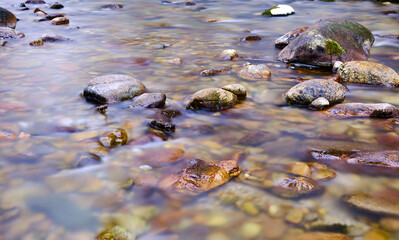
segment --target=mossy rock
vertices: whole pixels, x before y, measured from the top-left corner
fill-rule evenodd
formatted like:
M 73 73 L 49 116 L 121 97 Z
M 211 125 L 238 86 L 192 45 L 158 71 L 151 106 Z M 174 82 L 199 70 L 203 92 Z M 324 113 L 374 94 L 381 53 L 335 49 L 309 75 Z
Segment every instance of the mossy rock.
M 206 88 L 208 89 L 203 89 L 195 93 L 187 99 L 186 104 L 186 109 L 192 109 L 196 110 L 200 109 L 217 110 L 224 110 L 233 107 L 237 103 L 238 99 L 236 95 L 229 91 L 224 90 L 220 88 Z

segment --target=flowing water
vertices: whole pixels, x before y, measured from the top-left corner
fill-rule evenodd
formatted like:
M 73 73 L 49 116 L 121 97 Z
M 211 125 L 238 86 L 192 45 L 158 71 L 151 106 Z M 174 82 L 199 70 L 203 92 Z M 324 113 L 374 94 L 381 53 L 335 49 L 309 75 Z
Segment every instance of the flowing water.
M 340 17 L 355 21 L 367 27 L 376 35 L 397 34 L 399 30 L 398 14 L 385 15 L 383 11 L 398 10 L 398 4 L 387 5 L 372 1 L 279 1 L 291 5 L 297 13 L 287 17 L 264 18 L 260 13 L 278 2 L 254 0 L 195 1 L 195 5 L 162 3 L 158 0 L 121 0 L 122 9 L 102 9 L 101 6 L 112 2 L 104 0 L 60 0 L 65 8 L 58 10 L 47 9 L 45 5 L 28 5 L 29 11 L 18 11 L 12 5 L 19 4 L 17 0 L 2 0 L 0 6 L 12 10 L 19 20 L 16 29 L 25 33 L 26 38 L 8 41 L 6 46 L 0 47 L 0 126 L 16 134 L 12 139 L 0 139 L 0 239 L 93 239 L 103 230 L 116 225 L 124 227 L 142 239 L 281 239 L 285 236 L 308 231 L 305 218 L 300 225 L 287 221 L 286 213 L 294 209 L 302 209 L 311 221 L 312 214 L 323 215 L 328 221 L 354 227 L 349 234 L 359 239 L 399 239 L 398 233 L 381 230 L 376 217 L 350 211 L 340 200 L 341 195 L 356 191 L 371 192 L 399 189 L 399 179 L 392 177 L 337 171 L 336 178 L 321 183 L 325 189 L 323 193 L 309 198 L 296 200 L 282 199 L 234 180 L 208 193 L 184 203 L 168 199 L 155 189 L 143 187 L 138 184 L 126 187 L 130 180 L 156 182 L 162 175 L 165 169 L 144 167 L 134 160 L 149 152 L 177 146 L 185 150 L 184 157 L 218 161 L 241 157 L 240 165 L 244 170 L 268 164 L 303 160 L 297 153 L 298 146 L 305 140 L 325 141 L 320 139 L 329 134 L 346 136 L 347 143 L 358 142 L 380 145 L 376 136 L 382 133 L 381 126 L 387 120 L 365 119 L 340 120 L 327 118 L 307 109 L 284 106 L 282 95 L 290 88 L 302 80 L 334 77 L 328 71 L 295 67 L 275 60 L 279 50 L 274 47 L 274 39 L 295 28 L 312 24 L 321 18 Z M 108 106 L 106 113 L 99 113 L 92 104 L 86 102 L 79 94 L 91 78 L 109 74 L 128 74 L 141 80 L 151 92 L 164 92 L 167 96 L 167 106 L 178 109 L 184 114 L 175 119 L 176 131 L 167 141 L 146 144 L 141 146 L 121 146 L 103 154 L 102 164 L 80 168 L 70 167 L 80 153 L 98 151 L 98 136 L 108 129 L 123 128 L 129 133 L 129 139 L 139 138 L 148 132 L 148 122 L 156 116 L 155 110 L 134 111 L 128 108 L 130 101 Z M 220 87 L 232 83 L 241 83 L 249 90 L 247 99 L 233 108 L 222 112 L 188 111 L 184 110 L 184 100 L 191 94 L 205 87 Z M 221 61 L 215 57 L 225 49 L 236 49 L 240 56 L 252 63 L 266 63 L 273 74 L 269 81 L 245 81 L 233 73 L 204 77 L 199 74 L 202 70 L 220 66 L 239 67 L 247 61 Z M 349 86 L 346 102 L 387 103 L 399 105 L 398 90 L 363 86 Z M 369 60 L 384 64 L 399 72 L 399 40 L 377 37 Z M 238 141 L 252 130 L 262 130 L 277 134 L 277 139 L 255 147 L 242 146 Z M 36 6 L 49 13 L 63 13 L 71 20 L 69 25 L 53 26 L 47 21 L 37 22 L 33 11 Z M 62 35 L 72 40 L 59 43 L 46 43 L 38 48 L 28 44 L 45 33 Z M 261 41 L 249 42 L 241 40 L 250 34 L 262 37 Z M 183 63 L 179 65 L 163 62 L 170 58 L 181 58 Z M 258 212 L 242 207 L 242 202 L 249 202 Z M 205 134 L 197 129 L 202 126 L 210 130 Z M 397 136 L 399 130 L 391 130 L 389 134 Z M 167 169 L 182 168 L 178 164 Z M 231 205 L 230 197 L 236 200 Z

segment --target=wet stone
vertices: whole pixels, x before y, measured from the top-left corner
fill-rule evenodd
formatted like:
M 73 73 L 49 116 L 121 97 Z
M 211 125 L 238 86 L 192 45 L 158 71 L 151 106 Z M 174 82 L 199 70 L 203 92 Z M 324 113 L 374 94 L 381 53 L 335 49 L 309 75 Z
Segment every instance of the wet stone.
M 187 99 L 185 104 L 187 109 L 192 109 L 197 110 L 201 109 L 216 110 L 224 110 L 232 107 L 236 104 L 238 99 L 236 95 L 228 91 L 224 90 L 220 88 L 206 88 L 208 89 L 203 89 L 195 93 Z
M 73 159 L 72 166 L 74 168 L 80 168 L 88 166 L 101 164 L 101 159 L 98 155 L 91 153 L 83 152 L 85 153 L 78 153 L 74 160 Z
M 336 177 L 336 173 L 334 170 L 323 164 L 322 164 L 314 162 L 312 163 L 308 163 L 309 168 L 310 166 L 311 172 L 311 178 L 315 180 L 328 180 Z
M 304 105 L 306 106 L 310 104 L 315 100 L 321 97 L 323 97 L 331 103 L 329 104 L 334 104 L 342 102 L 345 99 L 346 89 L 344 86 L 338 83 L 331 80 L 316 79 L 312 80 L 308 80 L 298 84 L 291 88 L 285 95 L 286 102 L 290 105 Z
M 247 90 L 243 85 L 239 84 L 230 84 L 223 87 L 221 88 L 224 90 L 231 92 L 236 95 L 239 100 L 242 100 L 246 99 L 247 94 Z
M 163 109 L 160 109 L 156 111 L 157 117 L 158 117 L 165 121 L 171 121 L 173 119 L 178 117 L 182 115 L 181 111 L 177 109 L 167 108 Z
M 336 18 L 330 18 L 321 20 L 311 26 L 290 43 L 279 53 L 278 58 L 281 61 L 307 64 L 325 67 L 332 67 L 335 61 L 339 60 L 343 62 L 356 61 L 363 61 L 368 59 L 371 47 L 374 41 L 374 36 L 368 29 L 358 23 Z M 328 45 L 330 42 L 335 44 Z
M 100 141 L 102 145 L 109 148 L 113 148 L 118 146 L 125 145 L 127 142 L 128 136 L 125 130 L 121 129 L 116 129 L 116 130 L 108 132 L 105 133 L 100 136 Z
M 25 11 L 30 9 L 24 4 L 26 3 L 21 3 L 17 5 L 17 10 L 21 11 Z
M 350 83 L 361 84 L 376 85 L 390 87 L 395 87 L 399 86 L 399 75 L 392 69 L 384 65 L 372 62 L 364 61 L 351 61 L 344 64 L 338 69 L 339 81 L 343 83 Z
M 35 40 L 29 43 L 29 45 L 34 46 L 42 46 L 44 43 L 42 39 L 39 39 Z
M 238 58 L 238 54 L 236 50 L 232 49 L 226 49 L 228 50 L 224 50 L 219 56 L 221 59 L 226 60 L 233 60 L 237 58 Z
M 399 151 L 391 150 L 382 150 L 384 151 L 362 152 L 357 152 L 350 155 L 346 160 L 347 164 L 355 165 L 361 167 L 385 168 L 386 168 L 398 173 L 399 173 Z
M 61 9 L 65 7 L 60 3 L 56 2 L 52 4 L 51 4 L 49 8 L 52 9 Z
M 216 163 L 207 163 L 202 160 L 194 159 L 189 162 L 189 166 L 176 174 L 172 174 L 163 178 L 157 186 L 169 194 L 180 196 L 178 195 L 194 196 L 210 190 L 226 183 L 233 177 L 238 176 L 242 171 L 237 162 L 232 160 L 221 161 Z
M 130 107 L 131 108 L 160 108 L 164 107 L 166 99 L 166 95 L 162 93 L 145 93 L 141 95 L 134 99 Z
M 330 105 L 330 103 L 327 99 L 323 97 L 320 97 L 316 99 L 310 103 L 309 108 L 311 109 L 318 110 L 322 110 L 326 108 Z
M 158 133 L 152 132 L 140 137 L 134 140 L 129 142 L 128 145 L 133 146 L 142 145 L 155 142 L 160 142 L 165 141 L 168 139 L 166 135 Z
M 376 118 L 390 118 L 399 116 L 399 109 L 391 104 L 385 103 L 368 104 L 364 103 L 345 103 L 336 105 L 331 108 L 326 110 L 324 113 L 331 117 L 344 118 L 369 117 Z
M 254 64 L 246 63 L 244 67 L 236 74 L 241 78 L 248 80 L 256 81 L 261 80 L 269 80 L 271 75 L 271 73 L 269 69 L 266 65 L 262 64 Z
M 171 164 L 175 163 L 181 159 L 185 151 L 183 149 L 174 147 L 172 148 L 163 148 L 149 149 L 151 150 L 145 152 L 142 156 L 138 157 L 138 161 L 143 164 L 146 164 L 152 167 L 162 167 Z
M 313 194 L 319 193 L 323 188 L 314 180 L 309 178 L 303 177 L 294 177 L 286 176 L 288 177 L 283 177 L 276 179 L 271 190 L 271 192 L 278 196 L 285 198 L 298 198 L 307 196 Z
M 107 5 L 102 5 L 101 8 L 104 9 L 118 9 L 123 8 L 123 5 L 121 4 L 105 4 Z
M 376 193 L 372 195 L 364 193 L 354 193 L 342 196 L 342 200 L 350 206 L 354 207 L 358 209 L 381 215 L 390 215 L 399 216 L 399 192 L 393 192 L 389 194 Z
M 200 74 L 204 76 L 211 76 L 219 74 L 224 73 L 231 71 L 231 68 L 229 67 L 217 67 L 219 68 L 208 69 L 201 71 L 201 73 Z
M 89 81 L 88 85 L 83 91 L 83 95 L 87 101 L 101 104 L 108 103 L 115 103 L 130 99 L 141 94 L 146 92 L 146 87 L 138 80 L 132 77 L 125 75 L 105 75 L 93 79 Z
M 117 226 L 115 226 L 108 230 L 106 230 L 99 234 L 96 239 L 99 240 L 135 240 L 136 238 L 136 236 L 128 231 L 127 229 Z
M 0 46 L 5 46 L 6 45 L 8 41 L 2 40 L 0 40 Z
M 302 27 L 295 29 L 287 33 L 275 40 L 275 46 L 279 48 L 283 48 L 293 41 L 295 39 L 302 33 L 308 29 L 310 27 Z
M 0 27 L 6 27 L 14 29 L 15 28 L 17 23 L 17 19 L 13 13 L 4 8 L 0 7 Z
M 0 208 L 0 222 L 3 224 L 16 218 L 20 215 L 21 211 L 21 209 L 17 207 L 11 207 L 9 208 Z
M 26 37 L 25 36 L 25 34 L 19 31 L 6 27 L 0 27 L 0 39 L 5 39 L 12 38 L 17 39 Z
M 274 6 L 271 8 L 266 10 L 261 14 L 264 16 L 285 16 L 290 15 L 295 13 L 295 11 L 291 6 L 287 5 L 280 4 L 275 6 Z
M 350 240 L 351 238 L 344 234 L 339 233 L 323 232 L 310 232 L 306 233 L 298 234 L 297 235 L 290 237 L 285 238 L 282 240 L 311 240 L 309 239 L 316 240 Z
M 399 232 L 399 218 L 386 217 L 379 219 L 379 223 L 381 227 L 382 228 L 388 231 L 393 232 Z
M 37 16 L 45 16 L 48 14 L 42 10 L 38 8 L 35 8 L 34 10 L 34 14 Z
M 52 19 L 50 23 L 53 25 L 64 25 L 69 24 L 69 19 L 65 17 L 57 17 L 53 19 Z
M 44 4 L 47 3 L 43 0 L 28 0 L 24 3 L 31 4 Z
M 277 137 L 275 134 L 268 132 L 259 130 L 255 130 L 250 132 L 239 140 L 239 144 L 249 146 L 255 146 L 259 145 L 268 141 L 272 141 L 277 139 Z
M 44 34 L 43 34 L 41 38 L 43 41 L 44 42 L 59 42 L 70 41 L 71 39 L 55 34 L 54 35 Z
M 63 18 L 64 20 L 68 18 L 64 18 L 64 14 L 58 13 L 56 14 L 50 14 L 46 15 L 44 19 L 47 20 L 52 20 L 56 18 Z M 54 24 L 57 25 L 62 25 L 60 24 Z M 62 24 L 66 24 L 68 23 L 64 23 Z M 68 22 L 69 24 L 69 19 Z
M 170 134 L 174 132 L 176 127 L 175 125 L 169 122 L 165 122 L 161 120 L 152 120 L 148 125 L 152 128 L 159 130 L 168 134 Z

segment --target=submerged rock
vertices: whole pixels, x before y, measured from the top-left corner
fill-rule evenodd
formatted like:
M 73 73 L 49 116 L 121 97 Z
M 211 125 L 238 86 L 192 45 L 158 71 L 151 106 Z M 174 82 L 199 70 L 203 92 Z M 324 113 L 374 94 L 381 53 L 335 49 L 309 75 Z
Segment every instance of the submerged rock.
M 128 136 L 125 130 L 121 129 L 116 129 L 116 130 L 108 132 L 105 133 L 101 135 L 100 140 L 100 141 L 104 146 L 109 148 L 113 148 L 117 146 L 125 145 L 127 142 Z
M 160 189 L 165 190 L 168 194 L 177 195 L 177 196 L 182 195 L 195 196 L 226 183 L 233 177 L 238 176 L 242 170 L 236 161 L 230 160 L 222 161 L 215 163 L 207 163 L 202 160 L 194 159 L 189 162 L 188 167 L 176 174 L 172 174 L 162 179 L 161 180 L 158 186 Z
M 350 240 L 351 238 L 344 234 L 339 233 L 323 232 L 309 232 L 305 233 L 297 234 L 294 236 L 285 238 L 282 240 Z
M 247 134 L 239 140 L 239 144 L 250 146 L 256 146 L 264 143 L 268 141 L 272 141 L 277 139 L 277 137 L 275 134 L 268 132 L 259 130 L 255 130 L 253 131 L 252 131 Z
M 6 27 L 0 27 L 0 39 L 15 38 L 24 38 L 25 36 L 25 34 L 19 31 Z
M 266 10 L 262 13 L 262 15 L 267 16 L 285 16 L 290 15 L 295 13 L 295 11 L 291 6 L 287 5 L 280 4 Z
M 17 23 L 17 19 L 13 13 L 4 8 L 0 7 L 0 27 L 6 27 L 14 29 L 15 28 Z
M 159 130 L 168 134 L 170 134 L 174 132 L 176 127 L 175 125 L 169 122 L 165 122 L 161 120 L 152 120 L 149 124 L 150 127 L 155 129 L 158 130 Z
M 64 14 L 58 13 L 54 14 L 48 14 L 44 17 L 46 18 L 40 20 L 40 21 L 44 20 L 42 21 L 48 20 L 52 20 L 56 18 L 63 18 L 64 16 Z M 55 25 L 59 25 L 61 24 L 57 24 Z
M 46 42 L 59 42 L 68 41 L 71 39 L 63 37 L 59 35 L 51 35 L 43 34 L 42 37 L 29 43 L 32 46 L 41 46 Z
M 368 117 L 379 118 L 386 118 L 399 117 L 399 109 L 391 104 L 385 103 L 370 104 L 362 103 L 345 103 L 336 105 L 331 108 L 323 112 L 330 116 L 340 118 Z
M 83 95 L 87 101 L 101 104 L 106 103 L 115 103 L 130 99 L 142 94 L 147 91 L 146 87 L 138 80 L 130 76 L 124 75 L 105 75 L 93 79 L 89 81 L 88 85 L 83 91 Z
M 342 102 L 345 99 L 346 89 L 344 86 L 338 83 L 331 80 L 313 79 L 315 80 L 308 80 L 298 84 L 291 88 L 285 95 L 286 102 L 290 105 L 307 105 L 311 104 L 315 100 L 321 97 L 325 98 L 330 104 L 330 105 Z
M 96 239 L 99 240 L 135 240 L 136 238 L 136 236 L 128 231 L 127 229 L 117 226 L 114 227 L 108 230 L 106 230 L 99 234 Z
M 123 5 L 121 4 L 105 4 L 107 5 L 102 5 L 101 8 L 104 9 L 118 9 L 123 8 Z
M 305 26 L 307 27 L 300 27 L 291 31 L 287 33 L 275 40 L 275 46 L 279 48 L 283 48 L 293 41 L 295 39 L 301 34 L 309 28 L 309 27 Z
M 162 93 L 145 93 L 135 98 L 130 107 L 131 108 L 160 108 L 164 107 L 166 99 L 166 95 Z
M 224 73 L 231 71 L 231 68 L 229 67 L 218 67 L 216 68 L 203 70 L 200 74 L 204 76 L 211 76 L 219 74 Z
M 358 23 L 336 18 L 319 20 L 318 22 L 312 25 L 284 48 L 278 55 L 278 59 L 282 61 L 308 64 L 312 65 L 328 67 L 333 66 L 334 62 L 338 60 L 345 62 L 358 60 L 360 61 L 367 60 L 369 56 L 371 47 L 374 41 L 374 36 L 368 29 Z M 336 46 L 342 49 L 344 51 L 339 52 L 334 49 L 328 49 L 325 44 L 329 41 L 334 43 L 332 47 Z M 327 53 L 333 53 L 332 56 Z
M 352 83 L 373 85 L 377 85 L 391 87 L 395 87 L 399 86 L 399 75 L 392 69 L 384 65 L 372 62 L 364 61 L 352 61 L 344 64 L 338 69 L 339 81 L 343 83 Z
M 220 58 L 224 60 L 233 60 L 237 58 L 238 58 L 238 54 L 236 50 L 234 49 L 225 49 L 227 50 L 223 50 L 223 52 L 219 55 L 219 59 Z
M 79 168 L 94 165 L 101 164 L 101 159 L 98 155 L 91 153 L 83 152 L 85 153 L 78 153 L 72 163 L 72 167 L 77 168 Z
M 399 193 L 394 191 L 393 190 L 392 194 L 383 193 L 379 194 L 374 194 L 372 195 L 364 193 L 354 193 L 342 196 L 342 199 L 345 203 L 358 209 L 364 210 L 372 213 L 386 215 L 390 215 L 399 216 Z
M 187 99 L 185 104 L 187 109 L 197 109 L 220 110 L 224 110 L 233 107 L 237 102 L 237 96 L 231 92 L 224 90 L 220 88 L 206 88 L 208 89 L 203 89 L 195 93 Z
M 271 73 L 268 67 L 264 64 L 254 64 L 246 63 L 245 65 L 237 74 L 239 77 L 247 80 L 251 80 L 255 81 L 260 80 L 269 80 L 271 75 Z
M 385 150 L 387 151 L 358 152 L 351 154 L 346 161 L 348 164 L 355 165 L 361 167 L 387 168 L 393 170 L 397 170 L 395 171 L 399 173 L 399 151 L 391 150 Z
M 147 151 L 142 155 L 137 158 L 137 159 L 140 163 L 149 165 L 152 167 L 160 167 L 171 164 L 175 163 L 181 159 L 185 151 L 180 148 L 175 147 L 171 148 L 161 148 L 151 149 Z
M 271 192 L 281 197 L 286 198 L 297 198 L 302 197 L 319 192 L 321 190 L 321 186 L 314 180 L 309 178 L 303 177 L 292 177 L 288 176 L 286 177 L 278 178 L 274 183 L 272 189 L 271 187 Z
M 260 41 L 262 38 L 260 36 L 252 35 L 253 36 L 248 36 L 243 39 L 243 40 L 252 42 L 253 41 Z
M 243 85 L 239 84 L 230 84 L 223 87 L 221 88 L 224 90 L 231 92 L 236 95 L 239 100 L 247 99 L 246 98 L 247 94 L 247 90 L 246 89 Z

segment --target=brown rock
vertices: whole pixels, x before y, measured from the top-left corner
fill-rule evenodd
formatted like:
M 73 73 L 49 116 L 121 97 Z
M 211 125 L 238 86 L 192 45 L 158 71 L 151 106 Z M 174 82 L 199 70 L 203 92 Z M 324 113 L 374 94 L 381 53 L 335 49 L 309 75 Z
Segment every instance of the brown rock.
M 148 151 L 143 155 L 138 158 L 138 161 L 142 163 L 142 164 L 146 164 L 151 166 L 154 167 L 161 167 L 170 164 L 175 163 L 180 160 L 184 153 L 184 150 L 180 148 L 159 148 L 155 149 L 152 149 Z
M 256 81 L 263 80 L 269 80 L 271 75 L 270 69 L 264 64 L 254 64 L 246 63 L 244 66 L 237 74 L 239 77 L 248 80 Z
M 399 150 L 399 136 L 398 136 L 395 134 L 378 134 L 376 138 L 378 142 L 379 143 L 390 148 L 391 149 Z
M 372 62 L 362 61 L 352 61 L 344 64 L 338 69 L 339 81 L 343 83 L 367 84 L 370 85 L 377 85 L 389 87 L 395 87 L 399 86 L 399 75 L 392 69 L 384 65 Z
M 239 100 L 247 99 L 246 98 L 247 94 L 247 90 L 243 85 L 239 84 L 230 84 L 223 87 L 221 88 L 224 90 L 231 92 L 236 95 Z
M 224 73 L 231 71 L 231 68 L 229 67 L 218 67 L 216 68 L 203 70 L 200 74 L 204 76 L 211 76 L 219 74 Z
M 358 103 L 345 103 L 343 104 L 339 104 L 332 107 L 323 112 L 329 116 L 340 118 L 368 117 L 379 118 L 390 118 L 399 116 L 399 109 L 396 107 L 388 103 L 378 103 L 374 104 Z
M 385 217 L 383 219 L 382 217 L 379 221 L 380 226 L 384 229 L 391 232 L 399 232 L 399 218 Z
M 116 130 L 108 132 L 102 134 L 100 138 L 100 142 L 106 147 L 111 148 L 113 148 L 117 146 L 125 145 L 127 141 L 128 137 L 126 131 L 122 129 L 116 129 Z
M 274 134 L 269 132 L 257 130 L 250 132 L 242 138 L 239 140 L 239 144 L 250 146 L 254 146 L 259 145 L 263 143 L 268 141 L 272 141 L 277 139 L 277 136 Z
M 234 60 L 238 58 L 238 52 L 237 54 L 236 50 L 232 49 L 227 49 L 223 51 L 219 56 L 219 58 L 226 60 Z
M 46 15 L 44 19 L 47 20 L 52 20 L 56 18 L 61 18 L 65 17 L 64 14 L 56 13 L 58 14 L 50 14 Z M 61 24 L 57 24 L 55 25 L 59 25 Z M 66 24 L 65 22 L 64 24 Z
M 254 35 L 252 36 L 248 36 L 243 39 L 246 41 L 260 41 L 262 38 L 258 36 Z
M 4 8 L 0 7 L 0 27 L 6 27 L 10 28 L 15 29 L 17 23 L 17 19 L 13 13 Z
M 52 19 L 50 23 L 53 25 L 62 25 L 69 24 L 69 19 L 65 17 L 57 17 L 53 19 Z
M 29 45 L 34 46 L 42 46 L 44 43 L 42 39 L 39 39 L 35 40 L 29 43 Z
M 283 177 L 276 179 L 271 189 L 271 192 L 281 197 L 286 198 L 297 198 L 306 196 L 312 194 L 318 193 L 322 188 L 317 182 L 309 178 L 303 177 L 294 177 L 286 176 L 288 177 Z
M 377 170 L 381 168 L 381 172 L 385 168 L 392 171 L 394 173 L 399 173 L 399 151 L 389 150 L 384 151 L 364 152 L 357 152 L 350 155 L 346 160 L 347 163 L 353 165 L 361 167 L 375 168 L 377 172 Z
M 390 215 L 399 216 L 399 192 L 394 191 L 387 193 L 376 193 L 371 195 L 364 193 L 354 193 L 342 196 L 344 202 L 351 206 L 359 209 L 377 214 L 386 215 Z
M 159 108 L 164 107 L 166 99 L 166 95 L 162 93 L 145 93 L 135 98 L 130 107 L 131 108 Z
M 187 109 L 198 109 L 219 110 L 224 110 L 233 107 L 236 103 L 238 99 L 236 95 L 228 91 L 224 90 L 220 88 L 206 88 L 208 89 L 203 89 L 195 93 L 187 99 L 185 104 Z
M 291 31 L 287 33 L 275 40 L 275 46 L 279 48 L 283 48 L 293 41 L 295 39 L 302 33 L 308 29 L 309 27 L 305 26 L 307 27 L 300 27 Z
M 227 182 L 233 177 L 238 176 L 242 171 L 237 162 L 232 160 L 222 161 L 215 163 L 207 163 L 202 160 L 195 159 L 190 161 L 189 166 L 177 174 L 173 174 L 166 177 L 161 180 L 158 187 L 164 190 L 171 194 L 194 196 L 210 190 Z
M 290 237 L 285 238 L 282 240 L 350 240 L 351 238 L 343 234 L 339 233 L 319 232 L 309 232 L 307 233 L 297 234 L 297 235 Z

